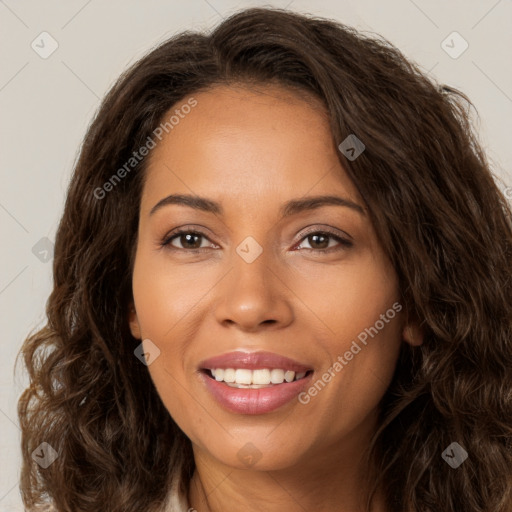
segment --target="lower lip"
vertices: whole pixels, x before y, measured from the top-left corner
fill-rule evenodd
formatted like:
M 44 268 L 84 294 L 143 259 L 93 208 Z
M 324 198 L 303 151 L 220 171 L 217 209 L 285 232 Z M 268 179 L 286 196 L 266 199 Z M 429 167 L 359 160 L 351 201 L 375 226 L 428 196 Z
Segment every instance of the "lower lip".
M 201 377 L 204 383 L 210 392 L 219 404 L 231 412 L 250 415 L 262 414 L 271 412 L 288 403 L 296 397 L 308 384 L 311 378 L 312 373 L 299 380 L 275 385 L 268 387 L 256 389 L 231 387 L 210 377 L 202 372 Z

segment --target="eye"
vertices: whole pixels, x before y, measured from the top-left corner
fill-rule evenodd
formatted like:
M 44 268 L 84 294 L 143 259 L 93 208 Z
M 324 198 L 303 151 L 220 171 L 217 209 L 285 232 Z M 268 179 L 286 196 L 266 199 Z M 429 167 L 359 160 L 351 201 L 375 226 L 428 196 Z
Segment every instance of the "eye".
M 167 236 L 161 243 L 161 247 L 166 247 L 175 250 L 181 250 L 198 251 L 204 249 L 211 248 L 215 245 L 211 242 L 203 246 L 202 242 L 209 241 L 208 237 L 202 232 L 193 230 L 180 229 Z M 315 231 L 307 234 L 301 239 L 307 241 L 310 247 L 304 247 L 307 251 L 326 252 L 330 252 L 352 247 L 353 243 L 349 240 L 331 232 L 327 231 Z M 180 246 L 177 246 L 173 243 L 176 239 Z M 301 248 L 300 244 L 295 248 Z
M 307 234 L 302 240 L 306 240 L 311 247 L 305 247 L 305 249 L 320 252 L 328 252 L 340 250 L 351 247 L 353 246 L 353 242 L 329 231 L 315 231 Z M 329 242 L 335 241 L 334 245 Z M 295 247 L 300 248 L 301 244 Z
M 188 230 L 184 229 L 182 230 L 178 230 L 173 233 L 169 236 L 164 239 L 161 244 L 162 247 L 166 246 L 174 249 L 193 250 L 191 251 L 207 248 L 208 244 L 206 246 L 202 246 L 201 239 L 208 240 L 205 234 L 198 231 Z M 181 247 L 177 246 L 172 243 L 176 239 L 181 245 Z M 212 244 L 210 241 L 210 248 Z

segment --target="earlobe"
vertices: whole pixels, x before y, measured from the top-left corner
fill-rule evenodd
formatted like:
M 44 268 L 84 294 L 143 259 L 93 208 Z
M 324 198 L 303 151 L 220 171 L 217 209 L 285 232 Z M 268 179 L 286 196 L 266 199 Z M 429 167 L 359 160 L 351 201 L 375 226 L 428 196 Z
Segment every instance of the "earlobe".
M 412 346 L 418 346 L 422 345 L 423 341 L 423 332 L 416 323 L 408 323 L 404 328 L 402 334 L 403 340 L 410 344 Z
M 129 326 L 133 337 L 137 339 L 141 339 L 141 331 L 137 315 L 135 308 L 133 304 L 131 304 L 129 308 Z

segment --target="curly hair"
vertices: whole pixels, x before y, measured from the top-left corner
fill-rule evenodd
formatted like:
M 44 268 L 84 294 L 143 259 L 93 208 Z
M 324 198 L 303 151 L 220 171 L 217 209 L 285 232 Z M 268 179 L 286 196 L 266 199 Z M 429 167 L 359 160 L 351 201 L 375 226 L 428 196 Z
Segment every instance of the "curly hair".
M 146 158 L 99 200 L 98 191 L 152 134 L 170 108 L 197 92 L 228 84 L 277 84 L 319 99 L 328 111 L 332 136 L 337 145 L 350 134 L 357 134 L 367 148 L 362 156 L 351 162 L 339 151 L 339 159 L 364 201 L 381 243 L 396 271 L 407 315 L 420 323 L 425 342 L 417 348 L 403 343 L 393 379 L 381 403 L 379 427 L 370 444 L 372 490 L 383 484 L 388 507 L 396 512 L 511 512 L 512 500 L 512 211 L 495 178 L 471 122 L 471 102 L 461 91 L 436 83 L 383 37 L 365 34 L 338 22 L 278 9 L 252 8 L 234 14 L 209 33 L 184 31 L 163 42 L 124 72 L 105 97 L 86 134 L 72 177 L 55 242 L 52 291 L 46 305 L 47 325 L 26 338 L 20 351 L 31 381 L 18 402 L 23 460 L 20 488 L 25 506 L 32 511 L 50 501 L 59 512 L 132 512 L 160 510 L 176 467 L 182 468 L 182 478 L 189 482 L 195 466 L 190 442 L 166 410 L 144 365 L 132 354 L 139 342 L 129 333 L 128 310 L 132 297 L 131 281 Z M 44 470 L 32 461 L 31 452 L 46 441 L 59 453 L 55 461 Z M 455 471 L 440 455 L 455 441 L 470 455 Z M 366 503 L 371 510 L 373 490 Z

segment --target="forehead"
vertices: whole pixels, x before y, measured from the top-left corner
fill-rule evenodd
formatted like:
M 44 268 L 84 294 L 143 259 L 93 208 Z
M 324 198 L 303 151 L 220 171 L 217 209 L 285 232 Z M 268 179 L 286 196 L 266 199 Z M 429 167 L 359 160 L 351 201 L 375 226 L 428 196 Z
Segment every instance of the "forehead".
M 147 169 L 143 198 L 154 200 L 165 193 L 183 192 L 201 195 L 227 192 L 231 195 L 241 194 L 247 200 L 269 194 L 282 200 L 288 197 L 312 193 L 339 192 L 356 199 L 358 194 L 339 161 L 336 145 L 331 133 L 327 112 L 319 99 L 278 86 L 261 87 L 221 86 L 191 95 L 197 103 L 187 114 L 181 114 L 179 120 L 151 152 Z M 173 106 L 163 119 L 170 118 L 189 98 Z

